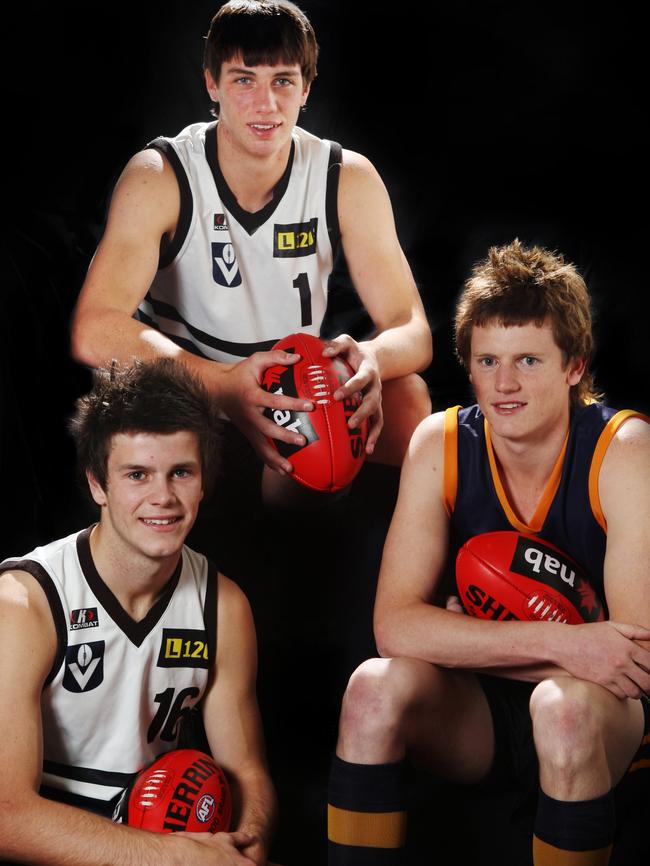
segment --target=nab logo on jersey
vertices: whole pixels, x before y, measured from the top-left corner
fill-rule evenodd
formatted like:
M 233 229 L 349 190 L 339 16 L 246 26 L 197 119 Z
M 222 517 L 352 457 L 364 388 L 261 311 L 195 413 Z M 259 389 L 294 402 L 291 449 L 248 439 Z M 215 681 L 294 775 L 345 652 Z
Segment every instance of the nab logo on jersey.
M 103 683 L 104 669 L 103 665 L 105 645 L 105 641 L 96 641 L 70 646 L 66 650 L 65 667 L 62 685 L 69 692 L 78 693 L 91 691 Z
M 158 659 L 157 666 L 168 668 L 174 667 L 209 668 L 209 656 L 207 638 L 205 630 L 187 629 L 163 629 L 163 635 Z
M 318 218 L 313 218 L 307 222 L 292 224 L 274 224 L 274 244 L 273 257 L 299 257 L 311 255 L 316 253 Z
M 221 213 L 215 213 L 213 216 L 213 229 L 216 231 L 228 231 L 228 226 L 226 221 L 225 214 Z
M 230 243 L 211 242 L 213 266 L 213 278 L 218 284 L 228 288 L 233 288 L 241 285 L 242 281 L 236 258 L 234 246 Z
M 77 630 L 86 628 L 99 627 L 97 608 L 87 608 L 85 609 L 76 609 L 71 611 L 70 630 Z

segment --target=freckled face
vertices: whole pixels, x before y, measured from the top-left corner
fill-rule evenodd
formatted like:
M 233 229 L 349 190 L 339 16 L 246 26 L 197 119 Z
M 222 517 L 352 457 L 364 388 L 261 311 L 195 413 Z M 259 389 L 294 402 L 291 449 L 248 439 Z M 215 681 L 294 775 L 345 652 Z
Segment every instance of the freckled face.
M 563 354 L 555 342 L 550 322 L 546 321 L 541 327 L 531 323 L 506 327 L 495 322 L 473 328 L 471 342 L 470 376 L 480 408 L 488 420 L 492 433 L 507 438 L 519 440 L 543 438 L 560 425 L 567 426 L 569 415 L 569 392 L 571 387 L 579 382 L 584 370 L 584 362 L 580 359 L 573 359 L 565 366 Z

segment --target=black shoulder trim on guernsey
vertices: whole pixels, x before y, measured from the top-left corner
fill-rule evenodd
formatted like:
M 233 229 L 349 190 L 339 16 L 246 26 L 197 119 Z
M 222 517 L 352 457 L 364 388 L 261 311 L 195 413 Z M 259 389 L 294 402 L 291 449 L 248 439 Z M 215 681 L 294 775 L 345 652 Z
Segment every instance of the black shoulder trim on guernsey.
M 157 624 L 163 615 L 171 599 L 179 580 L 182 567 L 182 555 L 172 576 L 160 596 L 142 620 L 136 621 L 124 610 L 115 596 L 99 575 L 92 558 L 89 541 L 92 527 L 78 534 L 77 541 L 77 551 L 86 582 L 109 615 L 126 636 L 135 646 L 139 647 L 147 636 Z
M 38 582 L 47 597 L 56 630 L 57 640 L 57 650 L 52 667 L 44 683 L 44 688 L 50 684 L 63 663 L 67 646 L 67 635 L 68 631 L 66 617 L 60 598 L 52 579 L 44 567 L 34 560 L 25 559 L 7 562 L 0 564 L 0 573 L 12 570 L 28 572 Z
M 340 173 L 342 162 L 342 146 L 338 143 L 330 140 L 330 153 L 327 172 L 326 203 L 326 214 L 327 228 L 332 249 L 332 256 L 334 261 L 340 242 L 340 227 L 338 213 L 338 192 Z
M 151 297 L 150 302 L 157 315 L 182 324 L 199 341 L 212 348 L 240 357 L 248 357 L 257 351 L 269 351 L 280 338 L 256 343 L 238 343 L 222 340 L 197 328 L 191 324 L 179 314 L 175 307 Z M 176 335 L 168 334 L 173 341 L 180 345 L 180 340 Z M 162 333 L 166 332 L 161 328 Z
M 148 148 L 156 149 L 165 155 L 174 171 L 179 186 L 180 196 L 180 206 L 179 217 L 173 239 L 169 245 L 161 248 L 158 266 L 158 270 L 170 265 L 178 254 L 187 236 L 191 223 L 193 211 L 193 199 L 187 174 L 173 145 L 166 139 L 160 137 L 147 144 Z
M 204 603 L 203 617 L 207 635 L 208 651 L 208 656 L 211 666 L 214 666 L 216 657 L 217 639 L 217 610 L 218 588 L 218 571 L 212 562 L 208 561 L 208 571 L 206 593 Z
M 80 767 L 44 760 L 43 765 L 43 772 L 81 782 L 103 786 L 124 788 L 129 785 L 133 778 L 133 774 L 98 770 L 93 768 Z
M 273 190 L 272 199 L 260 210 L 252 213 L 243 209 L 230 189 L 222 173 L 218 162 L 216 124 L 206 130 L 205 144 L 206 158 L 212 172 L 219 196 L 228 211 L 250 235 L 251 235 L 270 218 L 283 198 L 289 183 L 295 152 L 295 144 L 292 140 L 288 162 L 283 174 Z

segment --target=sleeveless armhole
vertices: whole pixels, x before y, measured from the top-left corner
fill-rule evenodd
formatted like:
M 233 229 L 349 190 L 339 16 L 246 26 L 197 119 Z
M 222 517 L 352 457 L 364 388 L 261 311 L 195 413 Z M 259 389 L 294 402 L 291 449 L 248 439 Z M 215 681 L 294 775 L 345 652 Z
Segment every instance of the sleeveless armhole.
M 180 195 L 180 207 L 178 223 L 172 241 L 166 249 L 161 249 L 158 266 L 159 270 L 169 266 L 174 260 L 182 248 L 190 228 L 193 211 L 193 200 L 188 177 L 179 157 L 172 144 L 164 138 L 160 137 L 149 143 L 146 147 L 158 150 L 166 157 L 174 172 L 178 183 Z
M 602 510 L 599 493 L 599 475 L 606 452 L 613 438 L 624 422 L 633 417 L 639 418 L 650 424 L 650 419 L 642 413 L 631 410 L 621 410 L 611 417 L 602 431 L 595 447 L 589 472 L 588 487 L 590 506 L 595 519 L 605 533 L 607 533 L 607 523 Z
M 444 455 L 443 474 L 443 503 L 447 514 L 450 518 L 455 507 L 458 479 L 458 412 L 461 406 L 456 406 L 445 409 L 443 448 Z
M 67 623 L 61 600 L 51 577 L 43 566 L 33 560 L 19 560 L 5 563 L 0 566 L 0 573 L 8 571 L 23 571 L 28 573 L 39 583 L 45 594 L 53 617 L 57 638 L 57 649 L 52 667 L 44 683 L 43 689 L 51 683 L 63 663 L 67 646 Z
M 217 637 L 217 612 L 218 590 L 218 571 L 212 562 L 208 561 L 208 572 L 206 590 L 204 602 L 203 615 L 205 627 L 207 635 L 208 653 L 208 657 L 212 666 L 214 665 L 216 659 Z
M 335 259 L 340 242 L 340 229 L 338 213 L 338 192 L 340 173 L 342 161 L 342 148 L 339 143 L 330 141 L 330 152 L 327 173 L 326 200 L 326 213 L 327 229 L 332 249 L 332 258 Z

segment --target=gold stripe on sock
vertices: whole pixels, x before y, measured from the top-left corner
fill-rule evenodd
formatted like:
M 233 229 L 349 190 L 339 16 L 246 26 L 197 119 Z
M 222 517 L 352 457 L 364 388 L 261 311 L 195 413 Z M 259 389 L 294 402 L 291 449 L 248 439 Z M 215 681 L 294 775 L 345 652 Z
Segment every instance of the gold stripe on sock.
M 534 866 L 608 866 L 612 849 L 612 845 L 589 851 L 574 851 L 557 848 L 541 840 L 537 836 L 533 836 L 533 858 Z
M 406 811 L 386 812 L 360 812 L 341 809 L 328 804 L 328 837 L 330 841 L 343 845 L 352 846 L 382 848 L 398 848 L 404 846 L 406 831 Z

